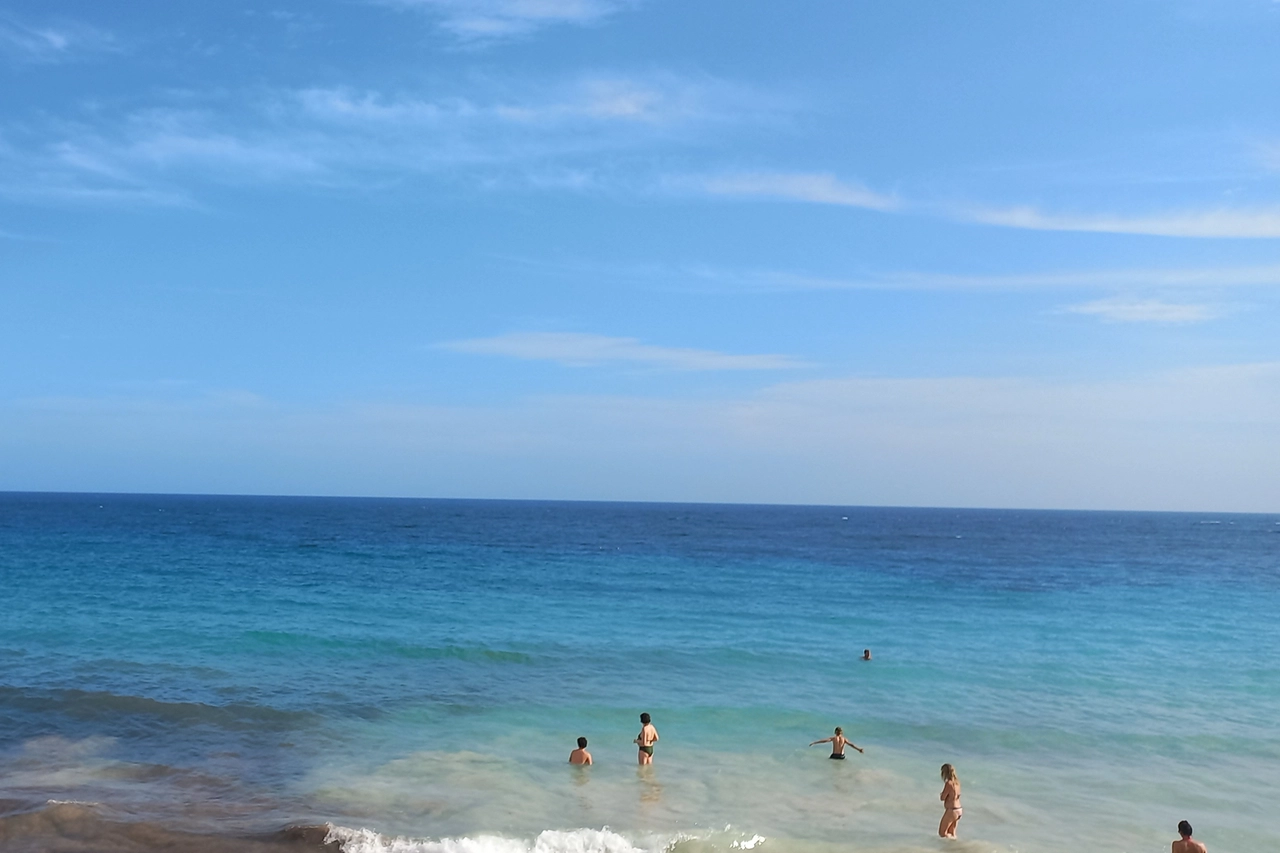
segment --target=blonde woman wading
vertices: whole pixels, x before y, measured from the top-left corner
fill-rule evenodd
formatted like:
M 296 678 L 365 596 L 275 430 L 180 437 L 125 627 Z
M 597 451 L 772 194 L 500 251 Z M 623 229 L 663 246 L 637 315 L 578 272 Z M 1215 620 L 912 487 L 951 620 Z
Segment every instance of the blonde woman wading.
M 961 785 L 954 768 L 950 763 L 941 765 L 941 777 L 944 782 L 944 786 L 940 794 L 940 799 L 943 803 L 945 811 L 939 825 L 938 833 L 941 838 L 956 838 L 956 826 L 963 813 L 961 805 Z

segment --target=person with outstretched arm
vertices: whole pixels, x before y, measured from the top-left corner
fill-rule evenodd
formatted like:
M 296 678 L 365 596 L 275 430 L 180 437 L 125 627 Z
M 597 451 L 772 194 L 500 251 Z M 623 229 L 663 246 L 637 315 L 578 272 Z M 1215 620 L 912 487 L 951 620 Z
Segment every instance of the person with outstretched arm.
M 864 753 L 864 750 L 845 737 L 842 728 L 838 726 L 835 727 L 833 736 L 812 742 L 809 746 L 825 743 L 832 743 L 832 752 L 829 758 L 835 760 L 844 760 L 846 757 L 844 753 L 844 749 L 846 745 L 851 747 L 860 753 Z

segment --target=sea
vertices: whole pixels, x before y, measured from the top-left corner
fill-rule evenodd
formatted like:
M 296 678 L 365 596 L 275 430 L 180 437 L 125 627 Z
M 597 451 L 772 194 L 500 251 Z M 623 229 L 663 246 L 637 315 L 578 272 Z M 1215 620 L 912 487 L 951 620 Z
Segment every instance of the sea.
M 1183 818 L 1213 853 L 1280 851 L 1280 515 L 561 502 L 2 493 L 0 500 L 0 849 L 8 853 L 327 850 L 350 853 L 1024 853 L 1167 851 Z M 942 763 L 953 763 L 964 786 L 957 840 L 938 838 Z M 649 712 L 660 735 L 651 766 L 637 765 L 639 713 Z M 823 743 L 837 725 L 864 751 L 834 762 Z M 578 737 L 588 737 L 593 766 L 566 763 Z

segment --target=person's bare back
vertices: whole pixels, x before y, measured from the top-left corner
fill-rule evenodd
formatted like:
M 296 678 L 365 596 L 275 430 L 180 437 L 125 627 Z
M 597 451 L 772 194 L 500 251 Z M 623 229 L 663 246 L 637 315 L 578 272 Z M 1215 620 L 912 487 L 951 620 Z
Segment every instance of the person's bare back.
M 844 753 L 844 749 L 846 745 L 850 746 L 862 754 L 864 750 L 845 737 L 841 727 L 836 727 L 835 732 L 833 736 L 812 742 L 809 746 L 825 743 L 832 743 L 832 750 L 831 759 L 843 760 L 845 758 Z
M 1171 853 L 1208 853 L 1205 845 L 1192 837 L 1193 830 L 1190 824 L 1184 820 L 1179 823 L 1178 828 L 1181 837 L 1172 843 Z
M 569 763 L 572 765 L 593 765 L 592 755 L 586 750 L 587 740 L 584 736 L 577 739 L 578 747 L 572 751 L 569 757 Z

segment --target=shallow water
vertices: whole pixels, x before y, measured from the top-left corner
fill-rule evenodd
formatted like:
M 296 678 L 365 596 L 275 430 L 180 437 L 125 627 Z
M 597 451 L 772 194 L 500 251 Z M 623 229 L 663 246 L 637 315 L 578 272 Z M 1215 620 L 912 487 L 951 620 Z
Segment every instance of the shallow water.
M 0 569 L 8 598 L 0 628 L 0 795 L 12 813 L 43 814 L 49 800 L 82 802 L 102 821 L 238 837 L 296 824 L 330 823 L 347 853 L 394 849 L 455 853 L 709 851 L 1034 851 L 1166 849 L 1178 819 L 1190 819 L 1212 850 L 1280 850 L 1280 834 L 1263 813 L 1280 784 L 1280 619 L 1280 517 L 1170 514 L 0 494 Z M 960 843 L 937 840 L 939 764 L 954 762 L 965 785 Z M 639 711 L 650 711 L 662 735 L 651 770 L 637 769 L 633 744 Z M 868 751 L 841 763 L 806 745 L 836 725 Z M 588 736 L 597 766 L 577 771 L 564 763 L 577 735 Z

